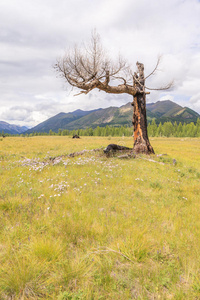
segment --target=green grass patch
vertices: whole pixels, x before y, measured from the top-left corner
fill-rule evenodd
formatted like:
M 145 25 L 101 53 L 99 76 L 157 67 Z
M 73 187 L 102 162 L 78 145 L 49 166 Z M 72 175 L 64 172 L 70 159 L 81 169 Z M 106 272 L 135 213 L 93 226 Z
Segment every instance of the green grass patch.
M 50 136 L 25 138 L 19 137 L 8 137 L 0 144 L 0 172 L 1 178 L 0 203 L 0 299 L 127 299 L 200 299 L 200 285 L 199 276 L 200 262 L 199 258 L 200 246 L 199 236 L 200 232 L 200 221 L 199 217 L 200 203 L 200 162 L 199 157 L 200 139 L 154 138 L 151 142 L 157 154 L 150 157 L 131 158 L 126 160 L 119 159 L 116 155 L 107 158 L 101 150 L 96 152 L 92 151 L 76 157 L 67 157 L 68 154 L 85 149 L 104 148 L 109 144 L 108 137 L 82 137 L 79 141 L 66 137 Z M 112 143 L 121 144 L 131 148 L 133 141 L 130 137 L 116 138 L 112 137 Z M 61 156 L 61 160 L 54 162 Z

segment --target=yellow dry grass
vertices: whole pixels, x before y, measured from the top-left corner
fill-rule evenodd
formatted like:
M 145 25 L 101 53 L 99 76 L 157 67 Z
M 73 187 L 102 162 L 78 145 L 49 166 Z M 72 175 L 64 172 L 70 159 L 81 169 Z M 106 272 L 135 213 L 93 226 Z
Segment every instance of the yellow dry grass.
M 69 137 L 50 137 L 19 138 L 10 137 L 0 141 L 0 171 L 1 179 L 0 204 L 0 299 L 164 299 L 200 299 L 200 263 L 199 259 L 200 245 L 200 220 L 199 216 L 200 204 L 200 139 L 154 138 L 150 141 L 157 155 L 149 158 L 142 156 L 125 160 L 120 159 L 115 156 L 106 157 L 102 150 L 95 152 L 91 151 L 73 158 L 67 157 L 67 154 L 85 149 L 104 148 L 111 143 L 132 147 L 132 138 L 122 138 L 84 137 L 75 140 Z M 158 157 L 157 154 L 167 154 Z

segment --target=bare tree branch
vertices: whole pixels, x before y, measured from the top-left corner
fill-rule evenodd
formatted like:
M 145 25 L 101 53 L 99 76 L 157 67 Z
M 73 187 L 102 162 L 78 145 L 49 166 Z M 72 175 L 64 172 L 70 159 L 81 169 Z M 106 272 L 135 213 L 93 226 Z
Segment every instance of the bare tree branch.
M 101 44 L 99 35 L 94 32 L 91 39 L 89 46 L 79 47 L 76 46 L 72 49 L 62 58 L 60 58 L 55 66 L 55 68 L 61 75 L 69 84 L 82 90 L 78 95 L 84 93 L 86 94 L 92 90 L 96 88 L 104 91 L 108 93 L 127 93 L 133 95 L 137 92 L 136 91 L 133 86 L 127 84 L 126 78 L 127 74 L 127 69 L 128 67 L 126 61 L 119 56 L 118 61 L 112 61 L 108 59 L 103 49 Z M 123 82 L 123 84 L 113 85 L 111 84 L 112 80 L 116 80 L 117 79 Z
M 75 46 L 66 53 L 64 57 L 60 58 L 55 66 L 56 71 L 69 83 L 67 84 L 82 90 L 77 95 L 86 94 L 96 88 L 105 92 L 117 94 L 126 93 L 134 96 L 137 93 L 145 93 L 145 89 L 152 90 L 162 90 L 171 88 L 174 83 L 171 82 L 165 86 L 158 88 L 150 88 L 145 85 L 145 80 L 156 73 L 161 60 L 161 56 L 159 56 L 155 67 L 151 73 L 148 76 L 144 77 L 144 68 L 143 64 L 137 62 L 138 71 L 133 73 L 126 61 L 119 56 L 117 61 L 113 61 L 108 58 L 101 44 L 100 37 L 95 31 L 92 34 L 90 43 L 81 47 Z M 112 83 L 117 80 L 119 84 L 114 86 Z M 133 81 L 133 84 L 129 82 L 131 77 Z
M 149 87 L 145 86 L 145 89 L 152 90 L 166 90 L 172 88 L 174 85 L 174 81 L 173 80 L 164 86 L 157 88 L 147 88 Z
M 157 61 L 156 65 L 152 72 L 147 76 L 146 75 L 145 80 L 150 77 L 150 76 L 155 74 L 155 73 L 158 69 L 158 67 L 160 64 L 162 57 L 163 56 L 159 55 Z
M 157 88 L 150 88 L 145 85 L 144 84 L 144 89 L 153 90 L 166 90 L 172 88 L 174 84 L 174 81 L 171 81 L 165 85 L 162 86 Z M 158 56 L 157 62 L 155 67 L 151 73 L 147 76 L 146 75 L 145 80 L 156 73 L 158 70 L 158 66 L 159 66 L 161 62 L 162 56 L 160 56 L 162 55 Z

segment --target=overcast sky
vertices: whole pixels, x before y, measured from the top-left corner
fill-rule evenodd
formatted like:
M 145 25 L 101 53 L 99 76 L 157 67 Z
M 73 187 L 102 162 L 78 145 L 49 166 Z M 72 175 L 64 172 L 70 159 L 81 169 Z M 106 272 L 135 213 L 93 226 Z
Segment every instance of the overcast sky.
M 200 1 L 196 0 L 79 0 L 0 0 L 0 121 L 32 127 L 60 112 L 69 112 L 77 109 L 90 110 L 96 108 L 112 106 L 120 106 L 132 100 L 129 95 L 112 95 L 97 91 L 92 91 L 89 95 L 72 96 L 78 92 L 68 87 L 64 81 L 57 76 L 53 68 L 57 58 L 63 55 L 68 48 L 74 45 L 90 39 L 91 31 L 95 28 L 100 35 L 102 43 L 112 57 L 120 52 L 123 57 L 134 66 L 137 61 L 144 63 L 146 76 L 154 68 L 158 55 L 162 55 L 162 62 L 159 72 L 146 83 L 147 86 L 156 87 L 168 82 L 173 79 L 175 84 L 173 90 L 163 92 L 154 90 L 147 98 L 147 102 L 170 99 L 181 105 L 189 107 L 200 113 Z

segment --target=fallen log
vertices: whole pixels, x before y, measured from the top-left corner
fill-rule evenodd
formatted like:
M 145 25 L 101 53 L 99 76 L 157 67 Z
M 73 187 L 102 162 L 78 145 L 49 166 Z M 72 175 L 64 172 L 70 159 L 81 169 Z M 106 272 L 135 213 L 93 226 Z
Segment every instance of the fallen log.
M 79 138 L 80 140 L 80 137 L 79 136 L 75 134 L 75 136 L 74 134 L 72 138 L 75 139 Z
M 108 153 L 112 151 L 112 152 L 126 150 L 132 150 L 132 148 L 130 148 L 123 146 L 115 144 L 110 144 L 104 149 L 104 153 Z

